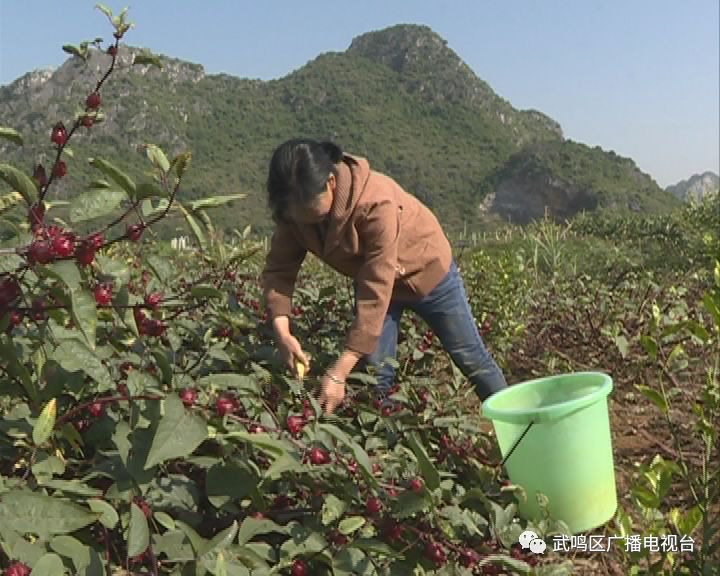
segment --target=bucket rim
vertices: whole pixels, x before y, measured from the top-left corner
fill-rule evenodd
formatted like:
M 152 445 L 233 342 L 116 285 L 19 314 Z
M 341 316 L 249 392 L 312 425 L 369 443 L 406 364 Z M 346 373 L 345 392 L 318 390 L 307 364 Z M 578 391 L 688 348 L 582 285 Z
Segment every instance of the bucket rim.
M 509 423 L 522 424 L 546 422 L 560 419 L 597 402 L 603 398 L 608 396 L 614 386 L 610 375 L 601 371 L 579 371 L 558 374 L 531 379 L 513 385 L 492 395 L 483 402 L 481 408 L 482 415 L 492 420 Z M 597 389 L 584 396 L 556 404 L 535 409 L 501 410 L 494 406 L 502 395 L 511 392 L 516 393 L 519 387 L 529 387 L 538 383 L 550 380 L 563 380 L 582 376 L 600 377 L 601 382 Z

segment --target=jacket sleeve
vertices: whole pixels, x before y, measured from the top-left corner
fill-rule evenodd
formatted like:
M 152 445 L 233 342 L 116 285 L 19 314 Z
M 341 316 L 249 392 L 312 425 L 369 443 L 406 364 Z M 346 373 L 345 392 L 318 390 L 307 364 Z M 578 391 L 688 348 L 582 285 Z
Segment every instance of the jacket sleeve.
M 370 206 L 358 229 L 361 240 L 365 247 L 364 254 L 364 261 L 355 279 L 357 286 L 357 304 L 355 318 L 346 339 L 346 348 L 359 353 L 364 356 L 373 353 L 379 339 L 390 302 L 394 286 L 396 270 L 399 232 L 397 206 L 388 198 Z
M 289 226 L 280 223 L 273 234 L 264 269 L 261 275 L 264 301 L 270 321 L 278 316 L 290 315 L 293 291 L 299 270 L 306 255 L 307 251 L 298 241 Z

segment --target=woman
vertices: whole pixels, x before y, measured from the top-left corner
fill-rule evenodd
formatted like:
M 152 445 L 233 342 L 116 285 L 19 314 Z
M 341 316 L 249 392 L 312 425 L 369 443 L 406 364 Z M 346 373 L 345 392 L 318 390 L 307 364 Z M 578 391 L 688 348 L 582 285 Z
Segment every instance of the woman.
M 300 267 L 308 250 L 342 274 L 353 278 L 355 286 L 355 317 L 346 338 L 342 354 L 320 380 L 320 405 L 330 415 L 345 398 L 347 376 L 361 358 L 374 367 L 379 398 L 384 398 L 394 382 L 394 368 L 382 360 L 395 357 L 401 313 L 407 308 L 415 312 L 427 322 L 462 373 L 470 380 L 481 400 L 506 387 L 504 376 L 486 349 L 477 329 L 449 243 L 434 214 L 413 196 L 405 191 L 390 177 L 372 170 L 365 158 L 346 154 L 335 144 L 305 139 L 292 139 L 275 149 L 270 163 L 267 187 L 273 218 L 277 225 L 262 275 L 264 299 L 283 361 L 297 377 L 296 361 L 300 360 L 309 371 L 309 361 L 300 344 L 290 331 L 289 317 L 294 286 Z

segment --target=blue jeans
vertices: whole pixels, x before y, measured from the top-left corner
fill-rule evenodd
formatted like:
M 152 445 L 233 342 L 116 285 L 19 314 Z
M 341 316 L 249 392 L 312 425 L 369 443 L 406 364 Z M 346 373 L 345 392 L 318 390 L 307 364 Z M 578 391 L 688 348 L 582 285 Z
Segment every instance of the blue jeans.
M 493 394 L 507 387 L 506 381 L 500 369 L 486 348 L 480 335 L 467 298 L 461 276 L 453 259 L 450 270 L 443 280 L 424 298 L 417 302 L 391 302 L 384 323 L 376 350 L 365 359 L 365 363 L 373 367 L 377 384 L 377 393 L 382 398 L 386 396 L 388 391 L 393 385 L 396 370 L 383 359 L 396 357 L 399 327 L 402 314 L 406 307 L 415 312 L 427 323 L 462 374 L 470 381 L 482 402 Z

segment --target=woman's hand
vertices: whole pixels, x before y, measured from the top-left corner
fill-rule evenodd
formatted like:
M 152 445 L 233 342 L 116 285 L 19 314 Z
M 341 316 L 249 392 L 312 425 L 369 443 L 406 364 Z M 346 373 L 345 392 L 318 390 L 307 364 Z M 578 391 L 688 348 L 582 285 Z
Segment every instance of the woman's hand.
M 320 385 L 320 395 L 318 401 L 321 407 L 324 407 L 326 415 L 331 415 L 334 411 L 344 400 L 346 392 L 346 385 L 344 379 L 340 379 L 337 375 L 329 371 L 321 378 Z
M 325 405 L 325 411 L 327 415 L 332 414 L 337 407 L 343 402 L 346 394 L 346 379 L 359 359 L 361 355 L 354 351 L 346 349 L 341 355 L 335 363 L 326 373 L 320 382 L 320 393 L 319 402 L 321 406 Z
M 288 334 L 278 341 L 278 348 L 284 364 L 288 367 L 296 379 L 300 376 L 297 371 L 296 362 L 301 361 L 305 367 L 305 373 L 309 372 L 310 368 L 310 359 L 303 351 L 299 341 L 293 336 Z

